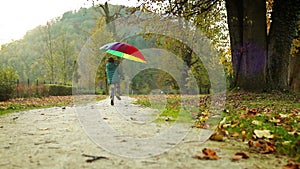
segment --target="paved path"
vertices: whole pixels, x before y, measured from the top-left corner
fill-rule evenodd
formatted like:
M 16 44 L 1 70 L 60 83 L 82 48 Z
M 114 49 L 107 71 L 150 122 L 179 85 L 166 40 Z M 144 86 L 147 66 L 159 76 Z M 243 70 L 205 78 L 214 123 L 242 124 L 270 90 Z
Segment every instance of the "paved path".
M 236 169 L 269 168 L 267 169 L 277 168 L 285 164 L 287 159 L 270 155 L 265 155 L 248 153 L 250 159 L 233 162 L 230 159 L 234 153 L 245 150 L 247 146 L 246 144 L 229 141 L 223 142 L 218 142 L 208 141 L 204 142 L 209 135 L 205 131 L 197 129 L 191 129 L 185 124 L 178 123 L 174 124 L 162 123 L 158 123 L 154 122 L 158 112 L 154 110 L 131 104 L 132 99 L 123 96 L 121 101 L 117 100 L 114 107 L 109 105 L 109 100 L 105 100 L 84 105 L 76 105 L 69 107 L 58 107 L 20 112 L 8 114 L 0 117 L 0 168 L 6 169 L 15 168 L 27 168 L 31 169 L 38 168 L 60 169 L 103 168 L 187 168 L 215 169 L 213 168 L 227 169 L 232 168 Z M 198 160 L 191 157 L 204 148 L 209 148 L 214 149 L 221 158 L 215 161 Z M 90 162 L 85 161 L 92 158 L 83 155 L 90 155 L 94 157 L 106 157 Z

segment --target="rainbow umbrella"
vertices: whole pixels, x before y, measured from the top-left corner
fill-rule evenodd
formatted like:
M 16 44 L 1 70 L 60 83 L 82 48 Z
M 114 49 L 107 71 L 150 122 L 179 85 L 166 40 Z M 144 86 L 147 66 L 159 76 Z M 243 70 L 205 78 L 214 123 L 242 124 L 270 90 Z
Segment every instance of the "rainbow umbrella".
M 142 53 L 135 47 L 131 45 L 126 43 L 116 42 L 111 42 L 113 43 L 109 43 L 101 47 L 100 46 L 100 50 L 105 50 L 106 52 L 119 57 L 135 61 L 139 62 L 146 63 L 146 60 Z

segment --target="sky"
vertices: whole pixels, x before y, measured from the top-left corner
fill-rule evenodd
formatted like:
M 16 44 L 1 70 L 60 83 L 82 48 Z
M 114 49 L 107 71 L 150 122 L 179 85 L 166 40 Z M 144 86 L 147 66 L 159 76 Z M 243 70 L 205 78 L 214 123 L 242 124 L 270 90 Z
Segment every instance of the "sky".
M 60 16 L 64 13 L 68 11 L 79 9 L 82 7 L 91 7 L 91 1 L 83 0 L 1 0 L 0 3 L 0 45 L 2 44 L 11 42 L 12 40 L 16 40 L 20 39 L 25 35 L 27 31 L 33 29 L 39 25 L 45 25 L 48 21 L 52 19 Z M 134 0 L 108 0 L 109 4 L 116 4 L 130 6 L 134 6 L 137 2 Z M 103 3 L 107 0 L 100 0 L 97 2 Z

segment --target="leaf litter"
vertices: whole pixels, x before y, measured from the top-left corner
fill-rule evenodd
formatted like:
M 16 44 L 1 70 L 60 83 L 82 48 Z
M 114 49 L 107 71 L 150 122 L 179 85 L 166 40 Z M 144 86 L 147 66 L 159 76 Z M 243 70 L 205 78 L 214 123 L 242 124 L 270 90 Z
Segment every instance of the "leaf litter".
M 213 141 L 223 142 L 227 140 L 234 140 L 239 141 L 248 145 L 248 149 L 246 151 L 262 154 L 275 154 L 286 155 L 290 158 L 296 161 L 300 162 L 300 96 L 292 94 L 276 93 L 267 94 L 265 93 L 261 94 L 241 92 L 230 92 L 227 94 L 226 107 L 223 113 L 223 118 L 220 122 L 213 135 L 209 139 Z M 193 102 L 193 99 L 181 101 L 190 106 L 199 107 L 198 113 L 193 113 L 193 119 L 196 121 L 192 127 L 207 129 L 208 127 L 205 122 L 209 119 L 210 113 L 209 109 L 210 103 L 210 96 L 200 96 L 200 102 Z M 199 159 L 218 159 L 216 154 L 202 154 L 198 152 L 192 157 Z M 237 153 L 232 156 L 232 161 L 237 161 L 241 159 L 248 159 L 248 156 Z

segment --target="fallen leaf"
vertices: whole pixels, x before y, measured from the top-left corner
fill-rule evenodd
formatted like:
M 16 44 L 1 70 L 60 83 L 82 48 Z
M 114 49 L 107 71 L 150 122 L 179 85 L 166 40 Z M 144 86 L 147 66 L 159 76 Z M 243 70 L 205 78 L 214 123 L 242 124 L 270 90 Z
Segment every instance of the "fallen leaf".
M 273 136 L 270 132 L 270 130 L 254 130 L 254 134 L 258 137 L 256 138 L 264 138 L 262 137 L 269 138 L 274 138 L 274 134 Z
M 268 121 L 275 123 L 280 123 L 282 121 L 279 119 L 275 119 L 277 118 L 271 117 L 273 118 Z
M 282 144 L 285 145 L 290 145 L 292 141 L 283 141 Z
M 248 115 L 256 115 L 258 111 L 258 108 L 252 108 L 248 110 Z
M 236 156 L 240 156 L 244 159 L 248 159 L 250 157 L 248 155 L 243 152 L 238 152 L 234 155 Z
M 244 129 L 242 132 L 242 141 L 244 142 L 246 138 L 246 131 Z
M 216 155 L 216 152 L 213 150 L 211 149 L 205 148 L 202 150 L 203 154 L 208 155 Z
M 236 128 L 234 127 L 238 126 L 239 123 L 238 122 L 236 123 L 231 125 L 232 128 Z
M 242 159 L 242 156 L 236 155 L 235 155 L 230 159 L 233 161 L 237 161 Z
M 217 160 L 221 158 L 216 154 L 216 152 L 214 150 L 206 148 L 205 148 L 201 150 L 203 151 L 201 152 L 205 155 L 203 157 L 199 152 L 194 155 L 193 158 L 195 158 L 201 160 Z
M 238 137 L 239 135 L 239 133 L 238 132 L 234 132 L 232 135 L 232 137 Z
M 282 113 L 279 114 L 280 118 L 287 118 L 289 116 L 286 114 L 280 114 Z
M 260 126 L 261 124 L 262 126 L 262 122 L 257 120 L 253 120 L 252 123 L 252 124 Z
M 221 122 L 220 120 L 218 127 L 220 128 L 224 127 L 223 126 L 226 122 L 226 118 L 225 116 Z
M 271 153 L 276 151 L 275 147 L 275 143 L 267 140 L 263 140 L 261 139 L 256 141 L 250 140 L 248 142 L 249 148 L 251 148 L 257 151 L 258 152 L 265 154 L 267 153 Z
M 218 133 L 215 133 L 212 135 L 211 136 L 209 139 L 213 141 L 224 141 L 224 139 L 222 135 Z
M 222 124 L 222 128 L 226 128 L 231 126 L 231 124 L 227 124 L 227 123 L 223 125 Z
M 300 167 L 300 162 L 295 163 L 293 162 L 287 162 L 289 163 L 278 169 L 299 169 Z

